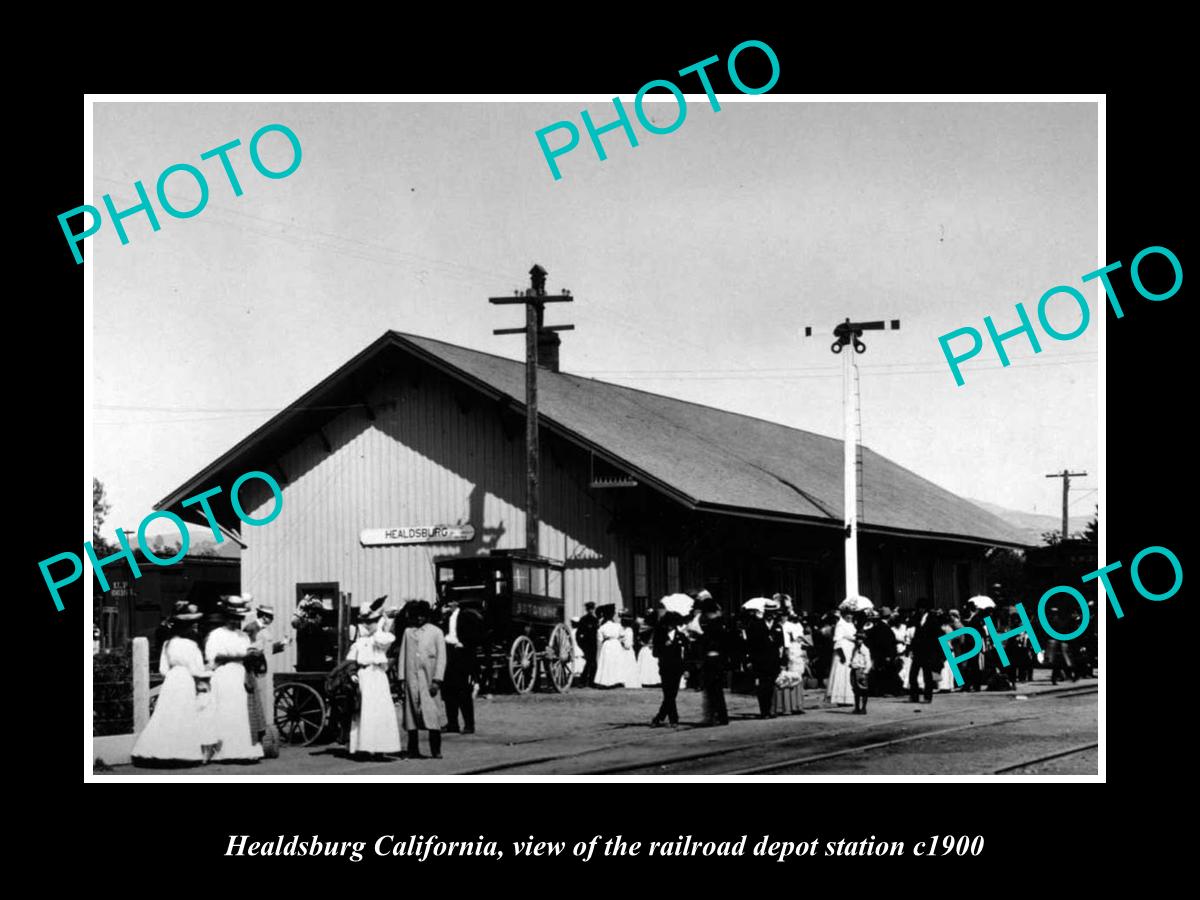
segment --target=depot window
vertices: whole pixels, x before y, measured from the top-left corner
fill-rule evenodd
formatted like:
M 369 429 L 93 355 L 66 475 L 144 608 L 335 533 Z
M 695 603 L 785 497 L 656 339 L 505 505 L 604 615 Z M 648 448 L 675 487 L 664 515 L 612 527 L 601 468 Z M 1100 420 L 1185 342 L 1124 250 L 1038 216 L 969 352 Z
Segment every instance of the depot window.
M 639 609 L 649 597 L 648 572 L 648 557 L 646 553 L 637 552 L 633 553 L 633 565 L 634 583 L 633 594 L 635 602 L 643 601 L 637 605 Z
M 516 592 L 528 593 L 530 588 L 530 566 L 518 564 L 513 566 L 513 591 Z
M 678 556 L 668 555 L 666 558 L 666 593 L 680 593 L 680 560 Z

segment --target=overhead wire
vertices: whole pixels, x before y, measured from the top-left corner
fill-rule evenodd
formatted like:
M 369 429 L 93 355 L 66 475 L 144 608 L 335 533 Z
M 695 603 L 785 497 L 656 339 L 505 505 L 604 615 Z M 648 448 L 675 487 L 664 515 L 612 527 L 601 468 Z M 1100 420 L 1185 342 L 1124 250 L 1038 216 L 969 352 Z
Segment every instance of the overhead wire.
M 465 263 L 424 255 L 331 232 L 305 225 L 303 229 L 303 234 L 316 234 L 338 241 L 356 244 L 371 251 L 403 257 L 408 257 L 424 266 L 438 266 L 450 269 L 476 273 L 475 282 L 480 274 L 494 278 L 505 278 L 494 271 Z M 296 230 L 295 224 L 264 217 L 215 203 L 210 203 L 205 206 L 205 211 L 212 210 L 282 228 Z M 95 175 L 97 179 L 115 184 L 130 184 L 134 179 L 123 181 L 103 176 Z M 198 198 L 182 198 L 176 193 L 171 193 L 172 199 L 194 204 Z M 332 245 L 310 241 L 311 245 L 328 247 Z M 258 230 L 257 234 L 265 234 Z
M 1097 492 L 1099 488 L 1094 488 L 1085 492 L 1078 497 L 1068 503 L 1068 508 L 1075 505 L 1078 502 Z

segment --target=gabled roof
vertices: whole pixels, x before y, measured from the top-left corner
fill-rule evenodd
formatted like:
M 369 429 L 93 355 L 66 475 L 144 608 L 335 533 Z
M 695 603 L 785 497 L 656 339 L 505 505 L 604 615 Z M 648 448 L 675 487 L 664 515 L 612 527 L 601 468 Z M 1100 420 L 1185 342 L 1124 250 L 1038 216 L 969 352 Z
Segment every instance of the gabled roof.
M 718 409 L 592 379 L 543 369 L 539 371 L 539 417 L 543 425 L 592 450 L 645 482 L 693 508 L 813 522 L 841 527 L 843 452 L 841 440 Z M 390 331 L 155 507 L 171 509 L 185 498 L 214 484 L 213 476 L 285 445 L 299 427 L 313 428 L 339 408 L 336 401 L 359 397 L 362 374 L 378 356 L 400 349 L 491 396 L 523 409 L 525 366 L 520 362 L 419 336 Z M 891 532 L 1024 547 L 1022 535 L 1002 520 L 863 446 L 863 531 Z

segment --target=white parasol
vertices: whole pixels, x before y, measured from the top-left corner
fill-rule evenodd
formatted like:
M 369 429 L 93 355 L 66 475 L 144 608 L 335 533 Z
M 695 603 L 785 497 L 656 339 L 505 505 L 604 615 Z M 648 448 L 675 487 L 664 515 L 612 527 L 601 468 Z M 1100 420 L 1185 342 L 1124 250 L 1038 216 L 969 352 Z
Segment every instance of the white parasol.
M 747 601 L 742 605 L 742 609 L 757 611 L 764 611 L 770 609 L 778 609 L 778 603 L 770 598 L 762 597 L 755 597 Z
M 839 605 L 839 609 L 847 608 L 853 611 L 858 612 L 869 610 L 874 608 L 874 604 L 867 597 L 860 595 L 856 595 L 847 598 Z
M 988 609 L 995 608 L 995 602 L 989 597 L 985 595 L 978 595 L 970 598 L 967 602 L 975 606 L 979 609 Z
M 669 612 L 673 612 L 686 618 L 691 614 L 694 603 L 694 601 L 690 596 L 680 593 L 675 593 L 662 598 L 660 605 Z

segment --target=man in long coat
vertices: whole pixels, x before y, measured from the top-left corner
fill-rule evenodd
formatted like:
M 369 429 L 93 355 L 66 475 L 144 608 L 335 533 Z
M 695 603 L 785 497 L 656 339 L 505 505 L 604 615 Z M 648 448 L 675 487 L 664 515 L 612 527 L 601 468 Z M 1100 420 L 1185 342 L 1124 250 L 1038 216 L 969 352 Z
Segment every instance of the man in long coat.
M 441 730 L 448 723 L 440 691 L 446 668 L 446 646 L 442 629 L 430 622 L 431 608 L 427 601 L 415 600 L 406 605 L 409 625 L 401 642 L 397 666 L 403 685 L 402 708 L 402 727 L 407 733 L 407 754 L 409 758 L 421 758 L 418 746 L 418 732 L 423 729 L 429 732 L 430 754 L 432 758 L 441 758 Z

